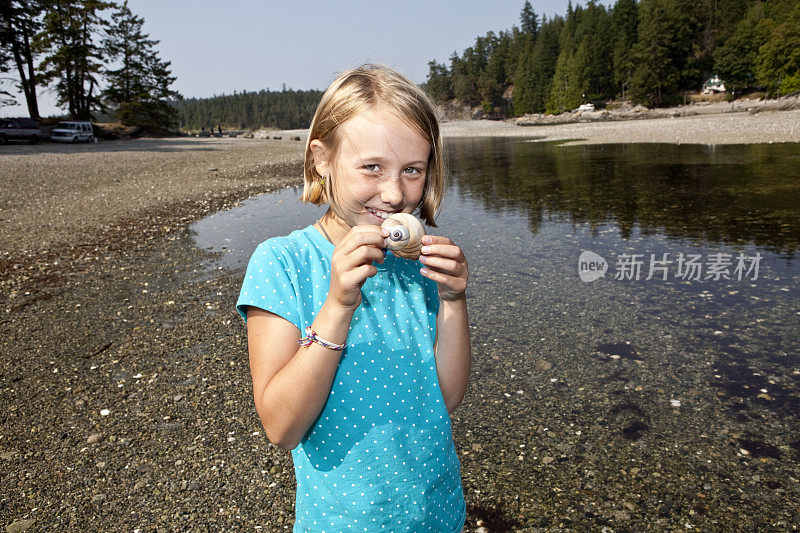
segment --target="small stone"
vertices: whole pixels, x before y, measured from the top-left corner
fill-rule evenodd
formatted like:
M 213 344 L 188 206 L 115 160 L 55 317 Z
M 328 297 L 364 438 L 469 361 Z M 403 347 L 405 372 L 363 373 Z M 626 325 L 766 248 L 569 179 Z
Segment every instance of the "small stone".
M 617 510 L 613 512 L 613 516 L 615 520 L 622 521 L 626 521 L 630 519 L 630 518 L 629 514 L 624 511 L 621 510 Z
M 87 440 L 87 444 L 93 444 L 100 443 L 104 439 L 104 435 L 97 433 L 99 434 L 93 434 L 89 436 Z
M 541 372 L 545 372 L 551 370 L 554 364 L 550 362 L 543 359 L 537 359 L 533 366 L 535 370 Z
M 105 493 L 100 493 L 93 496 L 92 499 L 93 502 L 100 503 L 106 500 L 107 496 Z
M 555 459 L 553 457 L 547 456 L 542 459 L 542 463 L 544 464 L 548 464 L 552 463 Z
M 139 490 L 147 485 L 147 478 L 145 477 L 137 481 L 134 486 L 134 491 L 138 491 Z
M 32 527 L 35 523 L 35 519 L 27 519 L 14 522 L 8 525 L 5 529 L 6 533 L 20 533 L 25 531 Z
M 22 531 L 26 531 L 33 527 L 36 522 L 32 517 L 27 520 L 20 520 L 13 522 L 6 526 L 6 533 L 21 533 Z
M 100 415 L 104 417 L 107 416 L 109 416 L 111 412 L 109 409 L 103 409 L 100 411 Z
M 180 394 L 173 396 L 173 400 L 176 402 L 180 402 L 184 397 L 184 395 Z
M 15 452 L 11 451 L 7 451 L 9 452 L 4 452 L 0 454 L 0 459 L 5 460 L 9 460 L 13 458 L 15 454 Z
M 671 401 L 670 399 L 670 405 L 673 407 L 681 407 L 681 403 L 680 401 L 676 399 L 672 399 Z
M 152 472 L 154 468 L 150 465 L 145 463 L 140 465 L 136 467 L 136 471 L 141 474 L 148 474 Z

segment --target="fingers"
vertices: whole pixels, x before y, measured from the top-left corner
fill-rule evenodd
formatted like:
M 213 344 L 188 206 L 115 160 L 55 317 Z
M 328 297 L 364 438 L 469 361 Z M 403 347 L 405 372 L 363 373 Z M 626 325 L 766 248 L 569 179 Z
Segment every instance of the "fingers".
M 438 236 L 428 235 L 423 237 L 420 260 L 426 267 L 420 270 L 423 275 L 438 283 L 439 297 L 445 300 L 461 298 L 465 292 L 469 277 L 467 261 L 463 251 L 448 238 Z
M 419 260 L 427 267 L 442 272 L 450 273 L 456 275 L 463 275 L 466 270 L 465 265 L 461 262 L 452 259 L 441 257 L 422 255 Z
M 377 275 L 377 269 L 373 263 L 384 263 L 384 254 L 380 247 L 383 243 L 383 238 L 380 228 L 376 226 L 357 226 L 352 228 L 334 250 L 331 265 L 331 284 L 328 296 L 342 306 L 354 309 L 360 304 L 361 299 L 360 290 L 367 278 Z
M 463 296 L 466 290 L 467 284 L 467 277 L 449 275 L 444 273 L 433 270 L 429 268 L 425 268 L 420 271 L 424 276 L 438 283 L 440 298 L 444 300 L 452 300 Z
M 354 268 L 360 265 L 367 264 L 371 264 L 375 262 L 382 264 L 385 258 L 383 251 L 377 247 L 369 245 L 364 245 L 356 249 L 352 252 L 342 257 L 342 259 L 350 268 Z
M 339 281 L 344 288 L 350 289 L 354 289 L 362 287 L 368 277 L 371 277 L 377 274 L 377 269 L 374 265 L 368 264 L 364 264 L 342 273 Z
M 339 244 L 336 249 L 337 253 L 348 255 L 358 248 L 364 246 L 374 246 L 378 248 L 382 247 L 384 243 L 384 239 L 380 226 L 368 225 L 354 226 Z
M 430 257 L 435 256 L 449 258 L 457 262 L 462 262 L 466 265 L 466 259 L 461 248 L 454 244 L 449 238 L 437 236 L 427 235 L 422 238 L 423 245 L 421 248 L 421 254 L 425 257 Z

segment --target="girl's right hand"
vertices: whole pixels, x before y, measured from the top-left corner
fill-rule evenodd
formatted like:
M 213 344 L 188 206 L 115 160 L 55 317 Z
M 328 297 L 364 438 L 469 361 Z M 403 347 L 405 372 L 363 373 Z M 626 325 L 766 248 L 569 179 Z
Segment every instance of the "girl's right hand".
M 368 277 L 373 277 L 377 272 L 377 268 L 371 263 L 375 262 L 383 264 L 385 254 L 381 248 L 384 244 L 385 238 L 379 225 L 361 225 L 353 227 L 335 248 L 332 257 L 331 277 L 328 301 L 333 303 L 349 311 L 354 311 L 361 303 L 361 288 Z

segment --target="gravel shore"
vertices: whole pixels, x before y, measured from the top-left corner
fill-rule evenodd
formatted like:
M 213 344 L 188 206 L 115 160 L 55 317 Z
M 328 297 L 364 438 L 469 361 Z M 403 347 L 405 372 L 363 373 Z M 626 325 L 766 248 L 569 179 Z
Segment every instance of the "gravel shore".
M 295 479 L 289 453 L 268 443 L 252 404 L 245 331 L 232 306 L 241 284 L 240 274 L 215 269 L 213 253 L 193 247 L 187 224 L 253 195 L 302 182 L 302 141 L 179 138 L 139 140 L 82 145 L 1 146 L 0 235 L 4 244 L 0 265 L 0 344 L 4 355 L 0 362 L 0 487 L 0 525 L 8 530 L 245 530 L 260 526 L 264 532 L 291 528 Z M 446 136 L 532 136 L 547 140 L 586 139 L 590 142 L 676 142 L 731 143 L 800 141 L 800 111 L 752 114 L 736 114 L 625 122 L 521 127 L 501 122 L 456 122 L 443 125 Z M 485 494 L 468 494 L 469 525 L 476 528 L 477 509 L 486 517 L 485 504 L 510 497 L 487 489 Z M 518 529 L 534 530 L 535 519 L 515 502 L 513 510 Z M 492 444 L 478 439 L 469 450 L 475 455 Z M 626 528 L 623 515 L 614 527 Z
M 759 143 L 800 142 L 800 110 L 776 112 L 765 112 L 752 115 L 748 113 L 731 113 L 636 120 L 525 126 L 518 126 L 509 122 L 477 121 L 452 122 L 443 124 L 444 135 L 454 137 L 497 136 L 530 136 L 542 141 L 568 141 L 575 144 L 642 143 L 713 144 L 744 144 Z

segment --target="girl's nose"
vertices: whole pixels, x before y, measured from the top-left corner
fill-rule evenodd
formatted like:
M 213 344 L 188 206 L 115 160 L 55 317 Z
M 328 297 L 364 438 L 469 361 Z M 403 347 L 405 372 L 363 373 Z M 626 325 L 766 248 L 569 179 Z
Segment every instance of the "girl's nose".
M 403 197 L 403 192 L 400 180 L 393 180 L 389 179 L 389 180 L 384 181 L 381 190 L 381 201 L 388 205 L 396 206 L 402 203 Z

